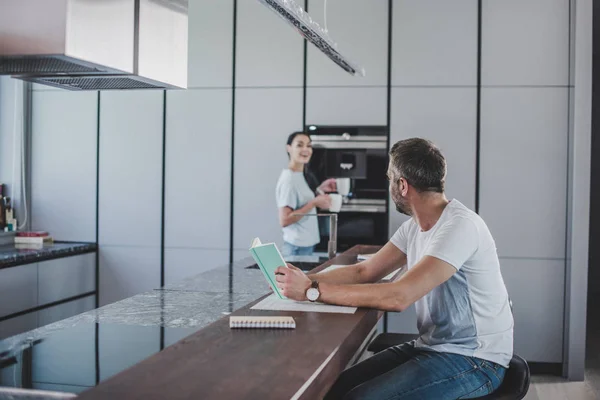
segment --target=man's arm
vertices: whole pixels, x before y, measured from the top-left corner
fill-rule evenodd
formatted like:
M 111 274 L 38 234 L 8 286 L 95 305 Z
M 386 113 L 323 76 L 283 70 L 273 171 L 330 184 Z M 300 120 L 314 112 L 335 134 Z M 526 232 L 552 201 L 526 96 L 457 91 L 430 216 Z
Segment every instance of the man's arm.
M 389 241 L 387 244 L 369 259 L 356 264 L 331 271 L 306 275 L 312 280 L 316 280 L 322 283 L 347 284 L 353 284 L 372 283 L 378 281 L 393 271 L 405 265 L 407 260 L 405 254 Z
M 425 256 L 413 267 L 398 280 L 392 283 L 352 285 L 343 285 L 323 282 L 319 281 L 319 290 L 321 294 L 319 301 L 326 303 L 346 306 L 365 307 L 389 311 L 403 311 L 430 291 L 450 278 L 457 271 L 452 265 L 432 256 Z M 276 272 L 282 274 L 276 276 L 278 286 L 286 297 L 296 300 L 306 300 L 305 293 L 311 283 L 300 269 L 294 268 L 289 269 L 279 268 Z

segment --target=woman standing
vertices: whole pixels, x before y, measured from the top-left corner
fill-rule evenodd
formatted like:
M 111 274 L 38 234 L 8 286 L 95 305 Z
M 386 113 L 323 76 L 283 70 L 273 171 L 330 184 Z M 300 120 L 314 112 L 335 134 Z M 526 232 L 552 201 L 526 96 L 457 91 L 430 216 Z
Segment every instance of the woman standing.
M 305 168 L 312 156 L 312 145 L 310 137 L 305 132 L 295 132 L 288 137 L 287 150 L 289 161 L 288 167 L 281 172 L 276 189 L 276 197 L 280 223 L 283 229 L 284 244 L 282 250 L 283 256 L 298 255 L 312 255 L 315 245 L 320 242 L 320 236 L 317 216 L 304 216 L 299 214 L 316 214 L 316 208 L 327 209 L 331 206 L 330 196 L 323 193 L 334 192 L 336 188 L 335 179 L 329 179 L 323 182 L 317 189 L 319 195 L 315 196 L 308 183 L 305 176 Z

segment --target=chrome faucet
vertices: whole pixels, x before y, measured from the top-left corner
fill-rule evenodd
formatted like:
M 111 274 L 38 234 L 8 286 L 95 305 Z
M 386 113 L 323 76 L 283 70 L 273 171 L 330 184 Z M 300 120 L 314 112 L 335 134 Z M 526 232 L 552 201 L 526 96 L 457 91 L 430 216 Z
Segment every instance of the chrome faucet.
M 330 228 L 328 246 L 328 255 L 329 259 L 335 258 L 337 251 L 337 223 L 338 215 L 335 213 L 319 213 L 315 214 L 311 213 L 292 213 L 293 215 L 302 216 L 312 216 L 316 217 L 323 216 L 328 216 L 329 218 Z

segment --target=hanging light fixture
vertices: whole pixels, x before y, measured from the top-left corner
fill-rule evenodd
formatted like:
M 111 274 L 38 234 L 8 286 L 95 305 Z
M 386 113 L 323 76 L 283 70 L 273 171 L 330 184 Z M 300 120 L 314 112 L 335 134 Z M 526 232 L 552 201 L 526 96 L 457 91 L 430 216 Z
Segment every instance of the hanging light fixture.
M 304 11 L 302 7 L 293 0 L 258 0 L 277 14 L 288 23 L 296 28 L 302 36 L 314 45 L 339 66 L 352 75 L 359 76 L 364 76 L 365 72 L 364 68 L 349 60 L 340 53 L 337 48 L 337 44 L 330 39 L 328 33 Z

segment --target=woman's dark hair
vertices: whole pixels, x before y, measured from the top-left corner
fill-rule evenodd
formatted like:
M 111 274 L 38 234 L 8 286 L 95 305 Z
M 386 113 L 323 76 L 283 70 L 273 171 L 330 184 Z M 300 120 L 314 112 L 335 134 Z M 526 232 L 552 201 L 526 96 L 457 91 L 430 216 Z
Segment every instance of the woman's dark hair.
M 314 173 L 310 170 L 310 166 L 308 164 L 304 169 L 304 176 L 310 188 L 313 192 L 316 191 L 317 187 L 319 186 L 319 182 L 317 178 Z M 287 145 L 291 145 L 296 137 L 300 135 L 305 135 L 310 139 L 310 135 L 303 131 L 297 131 L 289 135 L 287 141 Z M 288 155 L 289 158 L 289 152 Z
M 434 145 L 431 141 L 419 138 L 411 138 L 396 142 L 389 152 L 392 170 L 398 178 L 402 177 L 419 192 L 444 192 L 446 173 L 446 161 L 438 147 Z
M 287 143 L 287 145 L 291 145 L 296 137 L 300 135 L 304 135 L 308 137 L 310 141 L 310 136 L 308 133 L 301 131 L 296 131 L 298 132 L 294 132 L 288 136 Z

